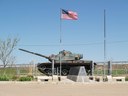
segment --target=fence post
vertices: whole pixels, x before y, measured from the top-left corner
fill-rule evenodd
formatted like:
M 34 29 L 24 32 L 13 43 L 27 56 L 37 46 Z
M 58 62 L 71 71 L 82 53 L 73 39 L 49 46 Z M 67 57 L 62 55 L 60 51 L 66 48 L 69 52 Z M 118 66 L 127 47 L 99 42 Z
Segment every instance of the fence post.
M 112 62 L 110 61 L 108 61 L 108 75 L 112 75 Z

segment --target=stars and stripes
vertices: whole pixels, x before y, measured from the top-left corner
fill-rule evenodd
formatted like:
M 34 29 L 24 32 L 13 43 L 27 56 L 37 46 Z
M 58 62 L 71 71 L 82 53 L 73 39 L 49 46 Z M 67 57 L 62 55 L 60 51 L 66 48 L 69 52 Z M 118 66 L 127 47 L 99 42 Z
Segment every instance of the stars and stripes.
M 66 10 L 62 9 L 61 18 L 61 19 L 70 20 L 77 20 L 78 18 L 78 17 L 77 13 L 69 10 Z

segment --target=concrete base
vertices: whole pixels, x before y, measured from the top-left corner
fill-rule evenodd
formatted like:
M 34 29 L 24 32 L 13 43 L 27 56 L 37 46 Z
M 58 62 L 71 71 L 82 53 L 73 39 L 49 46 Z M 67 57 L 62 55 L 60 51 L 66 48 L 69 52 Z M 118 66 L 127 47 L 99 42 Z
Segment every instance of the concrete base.
M 125 77 L 113 77 L 110 75 L 111 76 L 107 76 L 108 83 L 109 82 L 125 82 Z
M 33 77 L 36 78 L 38 82 L 44 81 L 42 82 L 49 81 L 59 81 L 59 77 L 62 81 L 63 80 L 67 78 L 67 76 L 62 76 L 60 77 L 56 75 L 52 75 L 54 76 L 37 76 Z
M 69 79 L 76 82 L 89 82 L 89 78 L 86 73 L 85 67 L 83 66 L 78 66 L 76 67 L 72 67 L 69 72 L 69 75 L 66 77 Z
M 68 75 L 68 77 L 67 78 L 76 82 L 89 82 L 89 77 L 87 76 L 80 76 L 72 75 Z
M 125 82 L 125 77 L 113 77 L 113 81 L 120 82 Z
M 49 79 L 53 79 L 51 77 L 47 76 L 36 76 L 33 78 L 36 78 L 38 82 L 45 81 L 49 81 Z
M 107 78 L 108 82 L 112 82 L 113 80 L 112 76 L 110 75 L 108 75 Z

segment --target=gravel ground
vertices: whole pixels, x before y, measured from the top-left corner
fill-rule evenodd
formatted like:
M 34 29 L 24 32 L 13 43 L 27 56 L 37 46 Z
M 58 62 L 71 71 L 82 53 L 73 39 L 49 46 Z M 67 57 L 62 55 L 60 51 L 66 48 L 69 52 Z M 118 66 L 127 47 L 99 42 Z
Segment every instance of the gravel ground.
M 65 82 L 49 82 L 45 83 L 41 82 L 0 82 L 0 96 L 128 96 L 128 82 L 125 82 L 121 83 L 121 82 L 117 83 L 113 82 L 115 83 L 100 82 L 94 83 L 83 83 Z

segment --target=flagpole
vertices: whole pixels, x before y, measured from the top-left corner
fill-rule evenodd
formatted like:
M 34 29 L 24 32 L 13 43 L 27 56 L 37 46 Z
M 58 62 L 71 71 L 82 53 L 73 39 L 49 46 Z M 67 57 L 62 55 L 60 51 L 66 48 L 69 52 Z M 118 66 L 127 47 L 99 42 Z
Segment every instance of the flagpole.
M 105 69 L 106 57 L 106 10 L 104 8 L 104 72 L 103 76 L 104 74 L 103 78 L 104 76 L 103 81 L 106 81 L 104 80 L 105 78 L 105 74 L 106 76 L 105 72 L 106 74 Z
M 60 7 L 60 50 L 61 52 L 62 40 L 62 21 L 61 17 L 62 9 Z M 61 54 L 59 53 L 60 58 L 59 56 L 59 58 L 60 62 L 59 60 L 60 64 L 60 75 L 59 79 L 61 82 L 61 75 L 62 67 Z
M 62 19 L 65 19 L 65 20 L 77 20 L 78 19 L 77 13 L 76 12 L 71 11 L 70 12 L 68 10 L 64 10 L 62 11 L 62 9 L 60 8 L 60 51 L 62 46 Z M 61 80 L 61 72 L 62 72 L 62 58 L 60 52 L 59 55 L 60 57 L 59 58 L 61 58 L 59 60 L 60 61 L 60 77 L 59 77 L 59 80 Z M 63 14 L 63 16 L 61 17 L 62 14 Z M 63 12 L 63 13 L 62 12 Z M 64 15 L 65 14 L 65 15 Z

